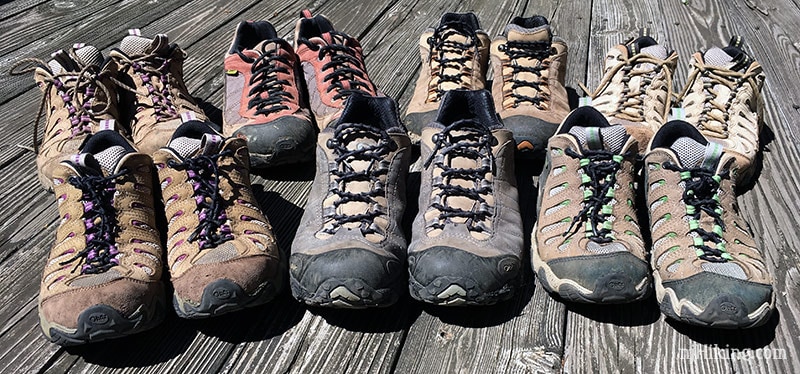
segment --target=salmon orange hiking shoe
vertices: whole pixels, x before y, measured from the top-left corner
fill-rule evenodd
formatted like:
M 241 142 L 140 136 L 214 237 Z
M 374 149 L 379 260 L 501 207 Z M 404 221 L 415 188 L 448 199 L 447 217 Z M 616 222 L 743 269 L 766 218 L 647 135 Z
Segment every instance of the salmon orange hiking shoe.
M 224 62 L 225 76 L 224 118 L 223 129 L 224 135 L 243 137 L 248 140 L 251 168 L 262 168 L 314 160 L 315 129 L 299 80 L 299 59 L 290 44 L 277 36 L 275 29 L 269 22 L 263 21 L 256 22 L 244 21 L 238 25 L 230 50 L 226 54 Z

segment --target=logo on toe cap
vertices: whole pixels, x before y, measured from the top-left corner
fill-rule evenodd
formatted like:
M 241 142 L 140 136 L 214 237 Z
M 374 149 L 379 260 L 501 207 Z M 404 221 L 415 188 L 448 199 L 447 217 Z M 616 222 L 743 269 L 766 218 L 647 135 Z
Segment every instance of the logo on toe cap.
M 727 302 L 722 302 L 720 305 L 720 310 L 721 310 L 726 313 L 731 314 L 736 314 L 738 309 L 733 303 Z
M 109 320 L 109 317 L 104 313 L 94 313 L 89 316 L 89 322 L 95 325 L 102 325 L 106 324 Z
M 511 273 L 516 272 L 519 268 L 519 261 L 513 258 L 505 258 L 498 263 L 498 269 L 502 272 L 507 273 Z
M 212 293 L 215 298 L 220 299 L 226 299 L 230 297 L 231 297 L 231 293 L 229 290 L 222 288 L 217 288 L 219 289 L 215 289 Z
M 608 280 L 607 285 L 608 287 L 615 290 L 621 290 L 625 288 L 626 282 L 622 280 L 617 279 L 613 279 L 609 281 Z

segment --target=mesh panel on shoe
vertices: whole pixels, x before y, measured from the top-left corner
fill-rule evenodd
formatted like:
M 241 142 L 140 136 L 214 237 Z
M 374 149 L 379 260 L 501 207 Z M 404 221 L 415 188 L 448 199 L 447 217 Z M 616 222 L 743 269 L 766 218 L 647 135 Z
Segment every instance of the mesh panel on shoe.
M 677 154 L 680 161 L 685 167 L 693 167 L 701 163 L 705 155 L 706 146 L 689 137 L 681 137 L 674 142 L 671 148 Z
M 180 155 L 183 157 L 186 157 L 195 152 L 199 149 L 201 144 L 201 140 L 192 138 L 184 137 L 179 137 L 174 139 L 169 143 L 169 147 L 175 150 Z
M 606 148 L 607 149 L 613 152 L 619 152 L 622 148 L 625 142 L 627 134 L 624 127 L 620 126 L 611 126 L 609 127 L 604 127 L 600 129 L 600 134 Z M 575 126 L 570 129 L 569 133 L 575 136 L 581 146 L 586 147 L 587 142 L 586 131 L 586 127 Z
M 647 47 L 641 49 L 641 53 L 655 57 L 662 60 L 668 58 L 668 51 L 663 45 L 658 44 Z
M 728 68 L 735 64 L 733 62 L 733 57 L 729 55 L 723 50 L 717 47 L 713 47 L 707 51 L 703 54 L 703 58 L 704 62 L 708 65 L 719 67 L 723 67 Z
M 115 170 L 116 166 L 119 161 L 127 152 L 122 146 L 112 146 L 100 152 L 94 154 L 93 156 L 98 163 L 109 173 Z
M 88 45 L 81 48 L 75 50 L 75 53 L 79 60 L 78 62 L 84 65 L 102 65 L 103 59 L 101 52 L 93 46 Z
M 100 285 L 112 281 L 116 279 L 121 278 L 121 275 L 117 269 L 112 269 L 102 273 L 90 275 L 81 276 L 70 282 L 70 286 L 75 287 L 90 287 Z
M 195 264 L 200 264 L 217 263 L 229 260 L 234 258 L 239 254 L 233 242 L 226 242 L 216 247 L 207 249 L 204 254 Z
M 673 273 L 677 272 L 677 270 L 680 264 L 680 262 L 676 262 L 667 267 L 667 271 Z
M 122 41 L 120 45 L 120 50 L 128 55 L 137 55 L 144 54 L 151 45 L 153 41 L 152 39 L 134 35 L 130 35 L 125 37 Z
M 701 266 L 704 271 L 710 272 L 739 279 L 746 280 L 747 277 L 744 271 L 738 264 L 730 262 L 726 262 L 724 263 L 702 263 Z
M 627 250 L 623 244 L 615 242 L 611 243 L 603 244 L 602 245 L 593 241 L 589 241 L 586 247 L 588 251 L 599 254 L 603 254 L 619 252 L 626 252 Z

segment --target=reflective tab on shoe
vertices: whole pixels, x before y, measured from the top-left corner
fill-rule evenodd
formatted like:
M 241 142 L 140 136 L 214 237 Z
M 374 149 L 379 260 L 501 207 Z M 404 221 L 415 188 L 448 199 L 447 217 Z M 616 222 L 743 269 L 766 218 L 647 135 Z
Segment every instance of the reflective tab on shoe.
M 590 106 L 591 106 L 592 102 L 592 98 L 587 96 L 588 97 L 583 97 L 579 98 L 579 107 Z
M 670 120 L 685 120 L 685 112 L 684 108 L 680 107 L 674 107 L 671 109 L 671 113 L 669 119 Z
M 86 44 L 84 43 L 76 43 L 74 44 L 73 44 L 72 48 L 78 50 L 76 49 L 80 49 L 86 46 Z
M 181 113 L 181 118 L 183 123 L 195 120 L 197 120 L 197 116 L 195 112 L 191 111 L 186 111 L 188 112 Z
M 70 161 L 74 164 L 82 166 L 86 166 L 86 160 L 87 154 L 83 153 L 79 153 L 81 154 L 76 154 L 72 155 Z
M 716 169 L 717 164 L 721 156 L 723 151 L 723 147 L 721 144 L 711 141 L 710 140 L 705 149 L 705 153 L 701 167 L 713 170 Z
M 115 120 L 113 119 L 104 119 L 99 122 L 99 130 L 97 131 L 113 130 L 111 131 L 115 130 Z
M 58 50 L 50 54 L 51 57 L 55 58 L 57 55 L 62 54 L 65 52 L 61 49 Z
M 135 29 L 128 29 L 128 35 L 135 36 L 141 36 L 141 30 L 137 28 L 133 28 Z
M 213 154 L 217 153 L 222 143 L 223 139 L 221 136 L 214 134 L 207 133 L 203 135 L 201 140 L 200 147 L 202 150 L 202 154 L 207 154 L 205 155 Z

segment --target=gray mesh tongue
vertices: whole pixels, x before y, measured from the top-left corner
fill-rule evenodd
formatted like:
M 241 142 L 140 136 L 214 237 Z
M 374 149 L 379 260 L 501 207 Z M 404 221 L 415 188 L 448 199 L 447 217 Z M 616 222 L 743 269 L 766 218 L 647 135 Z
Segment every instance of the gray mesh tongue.
M 660 44 L 656 44 L 648 47 L 642 48 L 640 52 L 660 59 L 666 59 L 668 55 L 666 47 Z
M 176 151 L 180 156 L 185 158 L 195 155 L 202 149 L 202 154 L 208 155 L 217 153 L 221 147 L 223 140 L 221 136 L 215 134 L 207 133 L 201 138 L 179 137 L 174 139 L 169 143 L 169 147 Z
M 718 143 L 709 142 L 708 145 L 704 145 L 689 137 L 681 137 L 674 142 L 671 148 L 677 155 L 681 164 L 685 167 L 703 167 L 711 169 L 715 169 L 722 152 L 722 148 Z
M 55 58 L 49 61 L 48 65 L 54 74 L 59 74 L 67 70 L 57 59 L 68 59 L 76 63 L 81 68 L 90 65 L 102 65 L 103 57 L 100 51 L 93 46 L 88 45 L 76 44 L 73 48 L 74 54 L 77 59 L 75 59 L 69 54 L 63 51 L 58 51 L 52 56 Z
M 731 68 L 735 63 L 732 56 L 728 55 L 725 51 L 717 47 L 713 47 L 705 52 L 703 56 L 704 62 L 708 65 L 719 67 L 727 68 Z
M 94 153 L 94 157 L 104 170 L 107 173 L 113 173 L 116 169 L 117 165 L 124 155 L 128 153 L 122 146 L 113 146 L 95 154 Z
M 623 126 L 612 126 L 600 128 L 599 131 L 600 137 L 603 142 L 605 149 L 617 153 L 621 151 L 626 139 L 627 134 Z M 587 135 L 589 128 L 576 126 L 571 128 L 568 132 L 577 138 L 581 146 L 585 148 L 589 148 L 588 143 L 589 143 Z
M 153 39 L 151 39 L 136 35 L 130 35 L 125 37 L 120 44 L 120 50 L 129 56 L 142 55 L 159 51 L 169 47 L 169 41 L 167 36 L 163 34 L 159 34 Z

